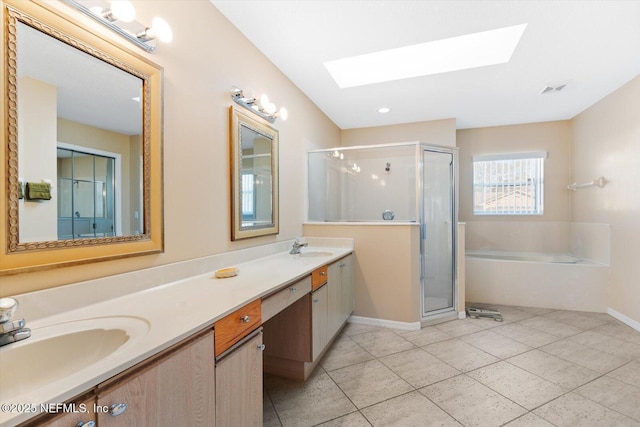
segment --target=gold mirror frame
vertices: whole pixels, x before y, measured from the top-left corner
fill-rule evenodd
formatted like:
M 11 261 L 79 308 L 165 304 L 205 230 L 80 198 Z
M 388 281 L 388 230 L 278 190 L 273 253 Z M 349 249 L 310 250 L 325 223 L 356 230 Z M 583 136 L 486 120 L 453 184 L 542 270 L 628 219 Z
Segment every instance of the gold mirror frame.
M 279 132 L 262 121 L 255 120 L 237 110 L 233 106 L 229 108 L 230 114 L 230 158 L 231 180 L 231 240 L 236 240 L 260 236 L 279 234 L 278 158 Z M 271 223 L 256 225 L 243 225 L 242 214 L 242 127 L 244 127 L 270 140 L 271 140 L 271 195 L 270 199 L 271 205 Z
M 162 123 L 162 68 L 100 36 L 78 22 L 42 2 L 18 0 L 3 0 L 2 7 L 4 27 L 2 48 L 4 61 L 3 76 L 4 113 L 0 118 L 0 124 L 4 133 L 5 149 L 0 151 L 0 172 L 6 181 L 0 189 L 0 198 L 7 209 L 0 209 L 0 219 L 6 226 L 0 238 L 0 275 L 4 275 L 123 257 L 163 252 Z M 19 102 L 17 95 L 17 27 L 19 22 L 25 24 L 137 77 L 142 80 L 143 126 L 142 142 L 143 150 L 143 206 L 144 230 L 142 234 L 134 235 L 20 243 L 19 239 L 18 206 L 18 127 L 17 106 Z

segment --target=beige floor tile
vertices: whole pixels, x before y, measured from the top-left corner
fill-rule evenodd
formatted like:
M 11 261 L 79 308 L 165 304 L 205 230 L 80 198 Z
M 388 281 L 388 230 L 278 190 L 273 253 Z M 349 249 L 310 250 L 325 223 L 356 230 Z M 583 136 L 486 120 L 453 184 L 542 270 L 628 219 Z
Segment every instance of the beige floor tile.
M 533 411 L 537 415 L 559 427 L 576 427 L 580 426 L 597 427 L 638 427 L 640 424 L 634 420 L 588 399 L 573 393 L 568 393 L 549 403 Z
M 398 353 L 380 358 L 379 360 L 414 387 L 419 388 L 442 380 L 460 374 L 459 371 L 430 354 L 424 350 L 419 348 Z
M 372 332 L 377 331 L 384 330 L 385 328 L 375 326 L 367 325 L 352 323 L 347 323 L 343 329 L 342 333 L 348 336 L 352 336 L 368 332 Z
M 351 339 L 372 355 L 376 357 L 380 357 L 414 348 L 415 346 L 389 329 L 383 329 L 383 330 L 368 332 L 352 336 Z
M 437 426 L 441 427 L 456 426 L 461 426 L 459 423 L 429 400 L 423 395 L 416 391 L 399 396 L 361 410 L 364 415 L 374 427 L 380 426 L 383 427 L 389 426 L 400 427 L 426 427 Z
M 608 374 L 610 376 L 628 384 L 636 386 L 640 385 L 640 359 L 639 359 L 624 365 Z
M 594 332 L 602 333 L 602 334 L 613 337 L 636 344 L 640 344 L 640 332 L 616 320 L 616 321 L 611 322 L 593 329 Z
M 319 425 L 317 427 L 371 427 L 371 425 L 360 412 L 353 412 L 353 413 L 346 415 Z
M 466 319 L 462 320 L 457 320 L 446 322 L 432 326 L 435 328 L 453 337 L 457 337 L 481 331 L 485 329 L 476 325 L 471 319 Z
M 374 359 L 374 356 L 369 353 L 352 340 L 351 338 L 343 334 L 335 340 L 331 347 L 322 359 L 320 365 L 327 371 L 333 370 Z
M 561 322 L 579 329 L 585 330 L 590 329 L 612 322 L 614 319 L 606 313 L 599 313 L 585 312 L 562 310 L 559 310 L 543 315 L 543 317 Z
M 561 387 L 522 369 L 506 362 L 500 362 L 466 373 L 471 377 L 501 394 L 529 410 L 533 409 L 560 396 L 568 391 Z
M 621 366 L 629 361 L 629 359 L 600 351 L 568 339 L 564 339 L 539 348 L 545 352 L 554 355 L 592 370 L 602 373 L 607 373 Z
M 363 408 L 411 391 L 415 389 L 378 360 L 374 360 L 328 372 L 331 377 L 340 388 L 358 408 Z
M 636 420 L 640 422 L 640 388 L 633 385 L 626 384 L 608 376 L 604 376 L 575 390 L 575 393 L 587 398 Z
M 640 357 L 640 343 L 634 343 L 611 336 L 593 330 L 589 330 L 571 337 L 569 339 L 586 346 L 630 360 Z
M 305 383 L 287 380 L 279 381 L 267 381 L 267 388 L 275 409 L 284 427 L 295 426 L 310 426 L 336 418 L 357 410 L 351 402 L 326 373 L 322 372 L 311 376 Z
M 499 361 L 500 359 L 458 339 L 452 339 L 452 340 L 431 344 L 422 348 L 434 356 L 457 369 L 463 372 L 470 371 Z
M 552 424 L 540 417 L 531 412 L 530 412 L 515 420 L 508 423 L 503 427 L 554 427 Z
M 527 345 L 496 333 L 491 330 L 466 335 L 459 338 L 459 339 L 499 358 L 504 359 L 533 349 Z
M 263 394 L 263 427 L 282 427 L 282 424 L 281 424 L 274 407 L 268 395 L 268 392 L 265 390 Z
M 539 376 L 564 388 L 570 390 L 582 385 L 602 375 L 597 372 L 539 350 L 533 350 L 506 360 L 508 362 L 525 370 Z
M 474 427 L 485 427 L 500 426 L 526 413 L 525 409 L 466 375 L 460 375 L 418 390 L 465 426 Z
M 416 346 L 422 346 L 430 344 L 437 342 L 448 340 L 454 337 L 432 326 L 428 326 L 430 327 L 425 327 L 417 331 L 400 331 L 396 333 Z
M 492 329 L 491 331 L 502 335 L 535 348 L 545 345 L 558 340 L 559 338 L 555 336 L 539 330 L 525 326 L 521 323 L 512 323 Z
M 565 338 L 582 332 L 584 329 L 571 326 L 558 321 L 547 318 L 543 316 L 537 316 L 520 321 L 519 324 L 539 330 L 560 338 Z
M 538 307 L 513 306 L 513 308 L 523 311 L 524 311 L 535 316 L 537 316 L 549 313 L 555 311 L 555 309 L 544 308 Z

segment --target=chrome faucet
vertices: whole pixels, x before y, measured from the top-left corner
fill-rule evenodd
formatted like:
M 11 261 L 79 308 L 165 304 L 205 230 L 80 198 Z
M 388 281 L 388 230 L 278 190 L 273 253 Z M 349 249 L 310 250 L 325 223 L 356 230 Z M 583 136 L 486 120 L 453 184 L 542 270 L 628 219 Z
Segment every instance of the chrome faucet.
M 300 254 L 300 248 L 308 246 L 308 243 L 299 243 L 301 242 L 297 239 L 296 239 L 293 244 L 293 246 L 289 254 Z
M 17 309 L 18 307 L 18 301 L 12 298 L 0 298 L 0 346 L 2 346 L 31 337 L 31 330 L 28 328 L 24 328 L 26 323 L 24 319 L 11 320 L 11 318 Z

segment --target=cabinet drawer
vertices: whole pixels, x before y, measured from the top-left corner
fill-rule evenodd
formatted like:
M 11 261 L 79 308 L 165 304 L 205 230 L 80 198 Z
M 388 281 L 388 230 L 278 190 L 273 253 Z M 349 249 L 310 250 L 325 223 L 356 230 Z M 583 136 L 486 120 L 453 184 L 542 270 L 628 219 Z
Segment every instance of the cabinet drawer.
M 327 282 L 328 272 L 328 266 L 324 266 L 317 269 L 312 272 L 312 289 L 314 290 L 318 288 L 323 284 Z
M 261 316 L 261 300 L 257 299 L 219 320 L 214 324 L 215 338 L 215 356 L 219 355 L 229 348 L 257 327 L 262 323 Z
M 307 276 L 307 277 L 295 283 L 288 286 L 280 291 L 265 298 L 262 302 L 262 320 L 265 322 L 308 293 L 312 290 L 312 284 L 311 276 Z

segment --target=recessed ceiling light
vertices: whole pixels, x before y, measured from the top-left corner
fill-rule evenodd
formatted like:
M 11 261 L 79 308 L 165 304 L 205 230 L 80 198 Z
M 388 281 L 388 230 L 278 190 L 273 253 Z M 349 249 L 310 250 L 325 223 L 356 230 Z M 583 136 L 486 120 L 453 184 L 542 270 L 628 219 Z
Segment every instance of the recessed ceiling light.
M 391 108 L 387 107 L 382 107 L 377 110 L 377 112 L 382 114 L 387 113 L 391 111 Z
M 509 61 L 527 25 L 527 24 L 512 26 L 434 41 L 325 62 L 325 66 L 340 88 L 345 88 L 415 77 L 498 64 L 505 63 Z

